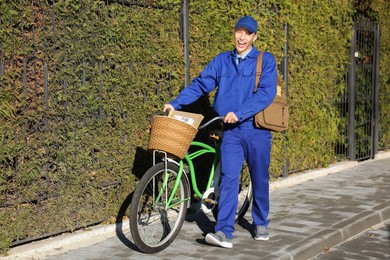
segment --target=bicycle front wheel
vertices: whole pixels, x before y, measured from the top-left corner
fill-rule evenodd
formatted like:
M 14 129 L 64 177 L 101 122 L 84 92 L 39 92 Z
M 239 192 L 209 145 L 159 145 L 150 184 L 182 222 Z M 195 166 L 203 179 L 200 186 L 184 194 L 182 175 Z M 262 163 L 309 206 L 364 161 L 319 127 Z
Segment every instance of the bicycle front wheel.
M 134 192 L 130 208 L 130 213 L 129 217 L 131 234 L 135 244 L 145 253 L 155 253 L 161 251 L 170 245 L 174 240 L 182 227 L 190 198 L 189 184 L 184 176 L 180 179 L 178 179 L 179 166 L 168 161 L 166 170 L 164 161 L 150 168 L 140 180 Z

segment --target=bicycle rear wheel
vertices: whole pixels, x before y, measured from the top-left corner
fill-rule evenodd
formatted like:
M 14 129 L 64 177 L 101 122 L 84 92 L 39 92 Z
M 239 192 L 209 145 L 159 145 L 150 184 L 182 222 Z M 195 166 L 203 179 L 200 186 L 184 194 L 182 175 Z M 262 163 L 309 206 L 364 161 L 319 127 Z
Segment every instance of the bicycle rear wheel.
M 167 162 L 167 171 L 165 171 L 165 163 L 162 162 L 150 168 L 140 180 L 135 190 L 130 208 L 130 213 L 129 217 L 131 234 L 135 244 L 145 253 L 155 253 L 161 251 L 170 245 L 174 240 L 182 227 L 190 197 L 189 184 L 184 176 L 178 181 L 177 189 L 169 204 L 169 201 L 177 179 L 179 168 L 177 164 Z
M 242 220 L 248 210 L 253 198 L 253 194 L 251 180 L 249 170 L 247 165 L 245 164 L 242 169 L 240 173 L 240 180 L 238 196 L 238 203 L 236 211 L 235 219 L 235 223 L 237 223 L 241 220 Z M 214 219 L 217 220 L 218 212 L 218 206 L 215 206 L 212 211 L 213 213 Z M 213 200 L 215 200 L 215 194 L 211 194 L 209 198 Z
M 235 220 L 236 223 L 243 219 L 252 201 L 253 197 L 252 186 L 249 170 L 247 165 L 245 164 L 242 169 L 240 175 L 240 184 L 238 196 L 238 203 Z

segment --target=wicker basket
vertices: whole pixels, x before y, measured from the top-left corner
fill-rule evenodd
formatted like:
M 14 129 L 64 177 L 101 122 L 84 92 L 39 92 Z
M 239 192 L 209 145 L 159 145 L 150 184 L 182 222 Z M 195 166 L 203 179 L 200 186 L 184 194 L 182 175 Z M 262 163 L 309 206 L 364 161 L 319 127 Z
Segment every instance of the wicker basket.
M 148 150 L 159 150 L 164 151 L 181 159 L 184 157 L 189 147 L 197 132 L 197 129 L 190 125 L 174 118 L 165 116 L 154 116 L 152 123 L 152 127 L 148 146 Z

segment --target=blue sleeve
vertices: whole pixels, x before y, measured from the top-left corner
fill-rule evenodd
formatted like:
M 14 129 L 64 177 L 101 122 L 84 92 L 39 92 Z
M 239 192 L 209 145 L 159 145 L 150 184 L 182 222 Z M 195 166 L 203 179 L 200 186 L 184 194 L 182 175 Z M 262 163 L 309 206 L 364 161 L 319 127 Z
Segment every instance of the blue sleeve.
M 194 102 L 203 95 L 211 92 L 216 88 L 218 79 L 219 71 L 221 59 L 218 56 L 212 60 L 204 69 L 197 78 L 193 79 L 190 85 L 189 85 L 180 92 L 176 98 L 169 103 L 176 109 L 181 109 L 183 105 L 188 105 Z
M 241 122 L 253 116 L 264 109 L 272 103 L 276 94 L 277 88 L 277 76 L 276 61 L 273 55 L 269 52 L 265 52 L 263 56 L 262 67 L 262 73 L 260 78 L 260 82 L 256 92 L 247 99 L 239 108 L 235 114 Z

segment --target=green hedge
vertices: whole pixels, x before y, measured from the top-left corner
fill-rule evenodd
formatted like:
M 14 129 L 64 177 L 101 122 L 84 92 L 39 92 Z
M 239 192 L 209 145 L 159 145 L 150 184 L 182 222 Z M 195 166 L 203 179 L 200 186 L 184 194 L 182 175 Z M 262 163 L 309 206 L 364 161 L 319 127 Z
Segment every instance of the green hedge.
M 5 68 L 0 77 L 0 136 L 1 140 L 0 161 L 0 247 L 3 252 L 19 240 L 38 237 L 67 230 L 71 230 L 121 216 L 120 211 L 139 178 L 150 163 L 150 157 L 145 151 L 151 118 L 160 111 L 163 105 L 178 93 L 183 86 L 185 65 L 180 30 L 180 0 L 143 1 L 137 4 L 122 4 L 111 1 L 86 0 L 82 1 L 12 1 L 0 0 L 0 68 Z M 245 1 L 198 0 L 189 2 L 191 77 L 196 76 L 211 59 L 220 52 L 234 48 L 232 32 L 235 21 L 244 14 L 252 14 L 259 22 L 259 37 L 255 44 L 258 49 L 272 51 L 280 63 L 283 58 L 285 40 L 289 42 L 289 97 L 291 116 L 291 127 L 287 134 L 274 134 L 271 169 L 272 179 L 281 176 L 285 157 L 289 159 L 289 171 L 293 171 L 324 166 L 337 160 L 332 146 L 341 138 L 338 129 L 341 120 L 334 103 L 345 87 L 343 79 L 348 61 L 348 50 L 355 5 L 350 1 L 287 0 Z M 389 41 L 389 4 L 384 0 L 375 0 L 372 5 L 381 24 L 381 125 L 383 129 L 383 147 L 389 146 L 389 75 L 387 70 L 390 62 Z M 190 109 L 207 114 L 212 95 L 204 100 Z M 286 40 L 283 25 L 289 23 L 289 34 Z
M 58 1 L 51 5 L 38 1 L 8 1 L 1 3 L 1 52 L 5 73 L 0 77 L 2 106 L 0 135 L 2 142 L 0 161 L 1 172 L 0 187 L 1 191 L 0 204 L 10 204 L 0 209 L 1 220 L 0 247 L 7 250 L 11 242 L 76 228 L 103 221 L 116 214 L 123 200 L 134 188 L 138 176 L 142 174 L 142 167 L 134 167 L 137 147 L 144 147 L 148 139 L 147 130 L 151 118 L 161 107 L 164 101 L 170 99 L 171 92 L 182 84 L 184 67 L 181 41 L 179 39 L 179 4 L 159 5 L 159 8 L 129 7 L 118 4 L 108 4 L 104 1 Z
M 390 65 L 390 20 L 389 16 L 390 12 L 390 1 L 374 0 L 372 4 L 372 8 L 376 15 L 380 28 L 380 75 L 379 79 L 380 91 L 380 105 L 380 116 L 379 120 L 380 126 L 380 148 L 389 148 L 390 140 L 390 101 L 390 75 L 389 71 Z

